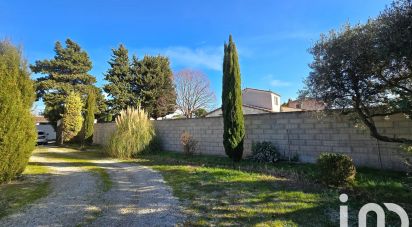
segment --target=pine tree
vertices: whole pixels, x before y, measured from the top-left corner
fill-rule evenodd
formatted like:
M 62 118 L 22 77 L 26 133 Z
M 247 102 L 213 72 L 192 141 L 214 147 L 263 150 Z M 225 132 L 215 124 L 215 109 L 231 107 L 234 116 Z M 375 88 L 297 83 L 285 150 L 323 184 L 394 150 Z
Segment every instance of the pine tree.
M 63 106 L 65 98 L 70 92 L 77 92 L 85 99 L 90 88 L 96 90 L 96 94 L 100 94 L 99 89 L 93 85 L 96 81 L 95 77 L 87 73 L 92 69 L 92 64 L 87 53 L 76 43 L 68 38 L 66 41 L 66 47 L 64 48 L 58 40 L 55 45 L 55 55 L 53 59 L 49 60 L 36 61 L 35 64 L 30 66 L 31 70 L 35 73 L 45 74 L 46 76 L 38 78 L 36 84 L 36 89 L 38 98 L 42 98 L 46 106 L 44 111 L 45 115 L 51 122 L 56 123 L 61 117 L 64 111 Z M 99 96 L 98 99 L 101 100 L 103 96 Z
M 0 95 L 0 183 L 11 180 L 24 171 L 31 153 L 34 149 L 37 136 L 34 119 L 30 111 L 35 98 L 35 94 L 33 82 L 30 78 L 26 63 L 22 59 L 20 51 L 7 41 L 0 41 L 0 85 L 1 83 Z
M 173 81 L 173 75 L 170 67 L 170 63 L 168 57 L 158 56 L 145 56 L 142 60 L 138 61 L 135 57 L 132 63 L 132 71 L 136 80 L 135 88 L 138 92 L 142 108 L 148 112 L 149 116 L 155 119 L 166 116 L 168 114 L 173 113 L 176 109 L 176 93 Z
M 222 108 L 224 124 L 224 130 L 223 141 L 226 154 L 234 161 L 239 161 L 242 159 L 243 151 L 243 144 L 245 135 L 244 118 L 242 110 L 241 78 L 240 71 L 240 67 L 238 61 L 238 56 L 236 47 L 231 35 L 229 37 L 229 43 L 224 45 L 223 79 L 222 100 Z
M 109 62 L 111 68 L 110 68 L 105 75 L 105 79 L 110 83 L 104 86 L 104 90 L 109 96 L 108 104 L 110 108 L 110 113 L 115 116 L 119 114 L 121 110 L 125 109 L 129 106 L 133 107 L 137 107 L 138 103 L 138 95 L 134 89 L 133 84 L 134 80 L 131 73 L 130 64 L 128 55 L 128 51 L 122 43 L 117 49 L 113 49 L 112 57 Z
M 83 106 L 81 98 L 79 94 L 74 92 L 70 92 L 66 98 L 64 102 L 64 113 L 62 119 L 62 133 L 63 141 L 66 142 L 70 141 L 81 131 L 82 127 L 83 120 L 82 113 L 82 108 Z
M 95 114 L 96 110 L 96 96 L 95 91 L 91 90 L 88 95 L 87 102 L 87 107 L 85 115 L 85 119 L 83 125 L 83 134 L 82 143 L 91 143 L 93 138 Z

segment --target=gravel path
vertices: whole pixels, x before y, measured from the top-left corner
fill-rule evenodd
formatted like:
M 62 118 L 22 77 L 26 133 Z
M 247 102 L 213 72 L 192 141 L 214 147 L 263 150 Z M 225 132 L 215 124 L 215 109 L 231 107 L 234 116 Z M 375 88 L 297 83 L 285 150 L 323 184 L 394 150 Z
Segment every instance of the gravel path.
M 77 167 L 66 166 L 64 167 L 55 167 L 48 159 L 32 155 L 31 161 L 36 162 L 49 163 L 53 171 L 51 178 L 51 191 L 49 195 L 24 208 L 21 212 L 16 213 L 0 220 L 0 226 L 73 226 L 74 223 L 79 223 L 86 219 L 89 214 L 96 208 L 91 205 L 93 201 L 98 195 L 96 188 L 97 182 L 96 176 Z
M 0 220 L 0 226 L 75 226 L 80 223 L 89 226 L 175 226 L 184 221 L 179 202 L 172 194 L 171 188 L 164 183 L 161 174 L 149 168 L 135 164 L 122 163 L 115 160 L 90 160 L 94 165 L 102 167 L 108 172 L 113 183 L 112 189 L 104 193 L 98 189 L 99 177 L 86 171 L 80 167 L 74 167 L 66 163 L 62 165 L 53 160 L 52 166 L 54 173 L 51 178 L 51 184 L 52 192 L 46 197 L 41 199 L 17 213 Z M 31 161 L 48 163 L 48 159 L 33 155 Z M 57 148 L 53 148 L 48 151 L 57 152 L 63 152 Z
M 103 215 L 91 224 L 94 226 L 174 226 L 178 223 L 183 222 L 184 218 L 181 212 L 179 201 L 173 197 L 171 188 L 165 184 L 161 175 L 157 172 L 147 167 L 139 166 L 134 164 L 118 163 L 108 163 L 110 167 L 106 167 L 112 179 L 117 179 L 114 187 L 103 196 Z

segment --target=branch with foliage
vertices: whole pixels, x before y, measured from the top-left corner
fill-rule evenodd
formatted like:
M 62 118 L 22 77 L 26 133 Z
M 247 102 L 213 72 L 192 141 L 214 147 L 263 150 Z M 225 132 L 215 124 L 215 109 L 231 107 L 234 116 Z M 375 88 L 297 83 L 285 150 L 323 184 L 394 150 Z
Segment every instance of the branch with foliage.
M 222 100 L 222 107 L 224 126 L 223 142 L 226 154 L 234 161 L 239 161 L 242 159 L 243 151 L 243 144 L 245 135 L 244 118 L 242 108 L 241 78 L 240 71 L 240 67 L 238 61 L 238 56 L 236 47 L 230 34 L 229 43 L 224 45 L 223 79 Z
M 64 142 L 66 142 L 70 141 L 81 131 L 83 122 L 82 111 L 83 104 L 80 96 L 78 93 L 70 92 L 64 102 L 64 113 L 62 117 L 62 137 Z
M 215 96 L 213 92 L 210 88 L 210 82 L 206 76 L 206 75 L 199 71 L 189 70 L 191 69 L 186 69 L 177 73 L 174 78 L 176 86 L 177 98 L 176 102 L 178 108 L 183 114 L 187 118 L 192 118 L 196 111 L 203 109 L 207 109 L 213 104 L 215 100 Z
M 0 41 L 0 85 L 1 83 L 0 95 L 0 183 L 12 180 L 24 171 L 31 153 L 34 149 L 37 136 L 34 119 L 30 111 L 35 98 L 35 93 L 33 84 L 26 63 L 22 58 L 21 52 L 9 42 L 5 41 Z
M 158 56 L 145 56 L 142 60 L 138 61 L 135 56 L 132 61 L 132 73 L 134 78 L 136 78 L 136 83 L 135 87 L 138 92 L 142 107 L 149 115 L 151 117 L 155 119 L 166 116 L 168 114 L 174 113 L 176 109 L 176 93 L 173 81 L 173 75 L 170 67 L 170 63 L 168 57 Z
M 137 107 L 139 100 L 138 91 L 133 85 L 136 81 L 136 77 L 132 73 L 130 67 L 130 63 L 128 55 L 128 51 L 122 43 L 117 49 L 113 49 L 112 57 L 108 63 L 110 64 L 110 68 L 105 75 L 105 79 L 109 82 L 103 88 L 106 93 L 107 93 L 109 98 L 107 102 L 110 108 L 109 113 L 117 117 L 121 110 L 126 109 L 128 106 L 133 107 Z
M 33 72 L 47 75 L 37 79 L 36 85 L 37 99 L 42 98 L 46 106 L 44 112 L 45 115 L 51 122 L 56 123 L 61 117 L 64 111 L 63 106 L 65 98 L 70 92 L 77 92 L 85 99 L 90 88 L 96 90 L 96 94 L 100 94 L 100 90 L 93 85 L 96 81 L 95 77 L 87 73 L 92 69 L 92 64 L 87 53 L 76 43 L 68 38 L 65 42 L 67 47 L 63 47 L 60 42 L 56 42 L 55 47 L 55 55 L 53 59 L 49 60 L 36 61 L 34 65 L 29 66 Z M 100 95 L 97 97 L 98 103 L 102 103 L 103 97 Z M 100 109 L 104 109 L 104 105 L 101 105 Z
M 208 113 L 205 109 L 201 108 L 198 109 L 193 112 L 193 113 L 196 118 L 199 118 L 206 117 L 207 113 Z
M 410 0 L 394 2 L 391 7 L 386 9 L 378 18 L 362 25 L 352 26 L 348 25 L 338 32 L 332 31 L 327 35 L 323 35 L 319 41 L 312 47 L 310 51 L 314 58 L 310 66 L 312 70 L 305 82 L 306 88 L 301 92 L 301 96 L 315 98 L 325 102 L 329 110 L 339 110 L 344 114 L 350 114 L 355 120 L 363 123 L 369 130 L 372 137 L 385 142 L 412 143 L 411 138 L 402 138 L 383 135 L 375 123 L 375 118 L 379 116 L 390 116 L 396 114 L 403 114 L 408 117 L 412 117 L 412 47 L 411 43 L 412 37 L 412 5 Z
M 91 144 L 92 142 L 94 130 L 94 126 L 96 107 L 96 96 L 95 92 L 92 90 L 88 93 L 87 102 L 85 117 L 83 127 L 83 133 L 82 144 L 87 143 Z

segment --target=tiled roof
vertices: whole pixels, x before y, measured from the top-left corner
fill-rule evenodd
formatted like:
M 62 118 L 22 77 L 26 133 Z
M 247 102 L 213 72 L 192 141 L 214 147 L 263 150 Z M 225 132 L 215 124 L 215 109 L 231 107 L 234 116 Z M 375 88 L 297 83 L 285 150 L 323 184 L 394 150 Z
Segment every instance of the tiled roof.
M 280 95 L 276 93 L 269 90 L 264 90 L 252 88 L 247 88 L 243 89 L 243 91 L 248 90 L 253 90 L 262 92 L 271 93 L 276 95 L 280 97 Z

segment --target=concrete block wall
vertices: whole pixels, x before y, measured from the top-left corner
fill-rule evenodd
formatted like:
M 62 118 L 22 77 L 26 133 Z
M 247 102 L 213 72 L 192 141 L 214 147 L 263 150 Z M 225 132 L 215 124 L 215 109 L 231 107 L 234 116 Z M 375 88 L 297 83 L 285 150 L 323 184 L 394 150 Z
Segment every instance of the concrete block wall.
M 264 141 L 271 141 L 284 156 L 292 156 L 297 154 L 302 162 L 315 162 L 321 152 L 334 152 L 347 154 L 352 157 L 358 166 L 366 166 L 380 168 L 382 159 L 382 168 L 400 170 L 404 168 L 399 144 L 380 142 L 369 136 L 369 130 L 355 127 L 353 123 L 341 116 L 331 117 L 322 117 L 312 112 L 290 112 L 288 113 L 276 113 L 245 116 L 245 124 L 246 132 L 244 157 L 251 154 L 251 147 L 253 142 Z M 223 144 L 223 119 L 219 116 L 210 118 L 190 119 L 180 119 L 155 121 L 156 131 L 162 142 L 163 149 L 173 151 L 183 151 L 180 142 L 180 136 L 184 131 L 188 131 L 198 143 L 198 151 L 203 154 L 225 155 Z M 379 118 L 375 119 L 382 132 L 387 135 L 412 138 L 412 121 L 399 115 L 389 119 Z M 98 144 L 104 144 L 115 127 L 113 123 L 97 124 L 95 127 L 94 142 Z
M 102 145 L 106 145 L 108 142 L 111 135 L 114 131 L 116 126 L 115 127 L 115 123 L 98 123 L 94 125 L 93 143 L 95 144 Z

